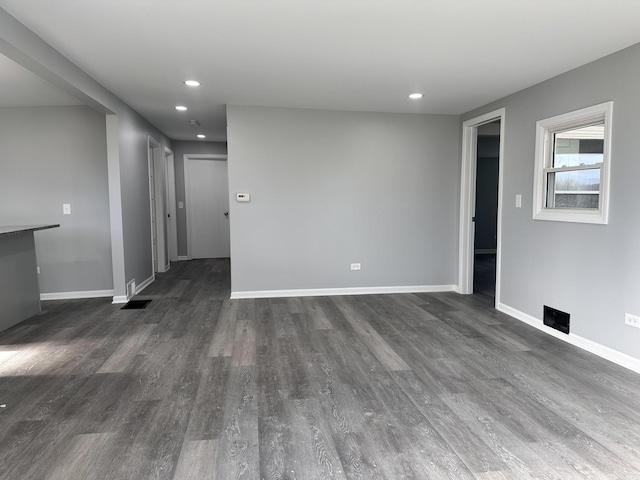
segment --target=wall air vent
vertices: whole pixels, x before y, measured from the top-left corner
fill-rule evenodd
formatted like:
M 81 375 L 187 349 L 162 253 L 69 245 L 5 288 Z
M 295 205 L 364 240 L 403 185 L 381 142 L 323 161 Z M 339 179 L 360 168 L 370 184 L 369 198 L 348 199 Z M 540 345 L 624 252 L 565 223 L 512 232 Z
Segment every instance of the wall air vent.
M 127 294 L 127 300 L 129 300 L 136 295 L 136 288 L 135 279 L 126 284 Z
M 570 313 L 563 312 L 545 305 L 544 308 L 544 312 L 543 321 L 545 325 L 560 331 L 566 334 L 569 334 L 570 326 Z

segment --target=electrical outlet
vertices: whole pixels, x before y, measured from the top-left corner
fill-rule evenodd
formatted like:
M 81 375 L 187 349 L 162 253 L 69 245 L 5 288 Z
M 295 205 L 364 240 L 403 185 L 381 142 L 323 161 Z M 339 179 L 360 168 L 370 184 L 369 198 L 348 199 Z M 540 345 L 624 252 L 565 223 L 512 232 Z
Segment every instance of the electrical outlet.
M 633 315 L 629 313 L 625 313 L 625 324 L 635 327 L 640 328 L 640 316 Z
M 350 267 L 351 270 L 361 270 L 361 264 L 359 263 L 352 263 Z

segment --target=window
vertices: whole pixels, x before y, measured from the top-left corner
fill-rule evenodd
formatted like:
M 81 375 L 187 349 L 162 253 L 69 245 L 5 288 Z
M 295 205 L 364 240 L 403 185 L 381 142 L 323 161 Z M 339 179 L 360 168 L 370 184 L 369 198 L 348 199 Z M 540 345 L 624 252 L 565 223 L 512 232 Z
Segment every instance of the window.
M 602 104 L 543 120 L 537 122 L 534 184 L 533 219 L 546 220 L 607 224 L 609 188 L 610 147 L 612 102 Z

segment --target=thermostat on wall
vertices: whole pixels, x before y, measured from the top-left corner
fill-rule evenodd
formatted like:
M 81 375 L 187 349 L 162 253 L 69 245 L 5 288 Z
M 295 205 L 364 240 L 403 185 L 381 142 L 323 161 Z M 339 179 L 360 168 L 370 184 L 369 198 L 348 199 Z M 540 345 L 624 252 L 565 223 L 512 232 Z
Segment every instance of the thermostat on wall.
M 239 202 L 250 202 L 250 194 L 248 193 L 236 193 L 236 201 Z

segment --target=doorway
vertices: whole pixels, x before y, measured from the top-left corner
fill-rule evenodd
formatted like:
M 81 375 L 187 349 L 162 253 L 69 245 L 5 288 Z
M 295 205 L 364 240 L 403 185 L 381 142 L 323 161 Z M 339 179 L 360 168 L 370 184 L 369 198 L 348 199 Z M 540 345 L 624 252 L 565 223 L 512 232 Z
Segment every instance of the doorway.
M 496 269 L 497 234 L 498 186 L 499 172 L 500 144 L 500 119 L 478 126 L 476 130 L 477 139 L 476 158 L 476 176 L 474 246 L 474 261 L 473 292 L 495 297 Z
M 227 160 L 227 156 L 219 154 L 204 154 L 194 155 L 186 154 L 184 158 L 185 178 L 185 187 L 187 206 L 187 239 L 188 257 L 192 259 L 203 258 L 230 258 L 229 198 Z
M 475 286 L 479 293 L 487 293 L 494 297 L 494 306 L 498 306 L 500 302 L 501 225 L 504 146 L 505 112 L 503 108 L 463 122 L 461 186 L 459 259 L 459 271 L 458 292 L 464 294 L 474 294 L 474 280 L 479 281 Z M 483 225 L 475 225 L 479 212 Z M 485 162 L 484 158 L 493 158 Z

